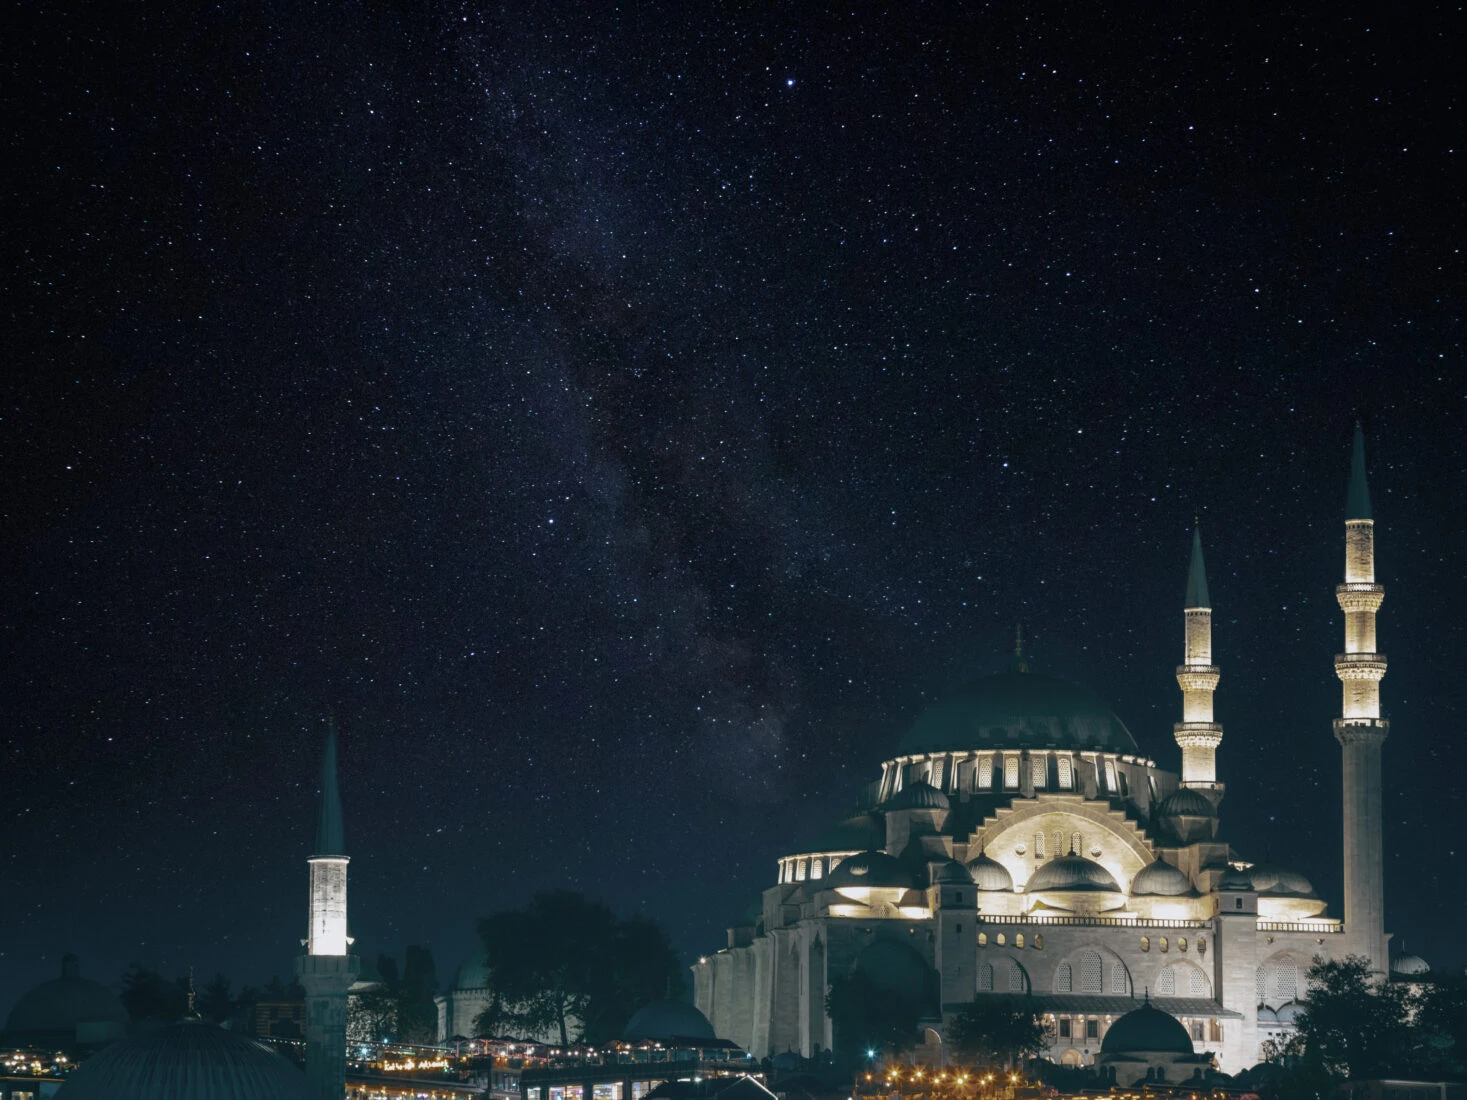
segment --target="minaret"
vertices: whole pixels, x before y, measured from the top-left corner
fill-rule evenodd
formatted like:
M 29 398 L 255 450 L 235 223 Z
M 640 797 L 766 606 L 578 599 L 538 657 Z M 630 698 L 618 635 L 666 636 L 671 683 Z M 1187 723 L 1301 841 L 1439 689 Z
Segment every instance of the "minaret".
M 1384 599 L 1384 588 L 1375 582 L 1373 520 L 1365 469 L 1363 434 L 1357 422 L 1347 498 L 1345 572 L 1344 583 L 1336 587 L 1337 601 L 1345 614 L 1345 652 L 1335 657 L 1335 669 L 1343 688 L 1342 717 L 1334 721 L 1334 733 L 1342 748 L 1344 887 L 1344 931 L 1349 952 L 1370 957 L 1373 971 L 1385 975 L 1388 963 L 1383 911 L 1381 747 L 1390 730 L 1380 711 L 1379 686 L 1388 666 L 1384 655 L 1376 651 L 1376 614 Z
M 1220 669 L 1212 664 L 1211 611 L 1199 526 L 1195 527 L 1184 602 L 1184 662 L 1175 672 L 1183 694 L 1183 720 L 1174 726 L 1175 739 L 1182 750 L 1181 786 L 1202 789 L 1215 804 L 1221 799 L 1222 787 L 1216 781 L 1215 752 L 1223 737 L 1222 726 L 1214 721 L 1214 693 L 1220 678 Z
M 297 959 L 296 974 L 306 992 L 306 1074 L 311 1095 L 318 1100 L 340 1100 L 345 1095 L 347 992 L 360 973 L 360 960 L 347 952 L 352 941 L 347 932 L 347 872 L 341 804 L 337 780 L 335 723 L 329 724 L 322 761 L 321 796 L 313 854 L 308 859 L 310 884 L 308 938 L 302 941 L 307 953 Z

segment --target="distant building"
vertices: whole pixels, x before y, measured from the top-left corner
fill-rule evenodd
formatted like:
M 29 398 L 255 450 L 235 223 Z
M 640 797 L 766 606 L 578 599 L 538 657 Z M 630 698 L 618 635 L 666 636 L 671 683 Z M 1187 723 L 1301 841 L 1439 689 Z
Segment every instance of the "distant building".
M 62 960 L 60 976 L 37 985 L 22 996 L 11 1010 L 5 1026 L 5 1039 L 15 1045 L 29 1047 L 52 1047 L 69 1051 L 102 1045 L 122 1037 L 128 1028 L 129 1017 L 117 995 L 100 983 L 81 977 L 78 957 L 68 953 Z
M 487 952 L 481 949 L 462 964 L 456 971 L 452 987 L 434 997 L 437 1013 L 436 1039 L 440 1043 L 479 1037 L 477 1017 L 493 1005 L 494 994 L 490 981 Z M 514 1036 L 520 1041 L 555 1045 L 560 1042 L 559 1028 L 548 1027 L 539 1031 Z M 580 1021 L 572 1018 L 570 1028 L 572 1037 L 580 1031 Z
M 1027 993 L 1055 1027 L 1048 1057 L 1065 1064 L 1095 1064 L 1110 1032 L 1150 994 L 1156 1008 L 1176 1018 L 1191 1047 L 1232 1073 L 1259 1062 L 1262 1041 L 1290 1030 L 1312 959 L 1364 955 L 1384 978 L 1389 964 L 1383 916 L 1381 832 L 1381 747 L 1388 733 L 1378 692 L 1387 664 L 1376 643 L 1376 615 L 1385 594 L 1374 573 L 1374 527 L 1359 429 L 1346 499 L 1344 582 L 1335 589 L 1345 620 L 1343 651 L 1333 659 L 1343 692 L 1342 715 L 1332 723 L 1343 757 L 1344 920 L 1333 918 L 1305 875 L 1236 852 L 1221 835 L 1219 809 L 1225 792 L 1215 763 L 1224 728 L 1214 719 L 1213 694 L 1222 675 L 1212 648 L 1212 612 L 1199 531 L 1194 537 L 1182 609 L 1181 718 L 1174 729 L 1181 769 L 1169 770 L 1147 756 L 1112 709 L 1086 689 L 1031 671 L 1020 644 L 1009 671 L 977 680 L 923 712 L 885 761 L 851 814 L 811 841 L 791 843 L 753 916 L 728 930 L 727 945 L 694 966 L 696 1003 L 718 1031 L 761 1059 L 792 1050 L 808 1058 L 832 1047 L 834 1036 L 824 997 L 834 979 L 857 972 L 921 1006 L 927 1028 L 926 1052 L 941 1052 L 941 1035 L 961 1007 L 987 995 Z

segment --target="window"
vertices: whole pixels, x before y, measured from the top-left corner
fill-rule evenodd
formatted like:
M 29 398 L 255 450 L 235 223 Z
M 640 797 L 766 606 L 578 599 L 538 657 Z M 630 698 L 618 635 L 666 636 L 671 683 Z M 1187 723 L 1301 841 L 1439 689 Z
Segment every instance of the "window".
M 1070 790 L 1073 785 L 1073 779 L 1072 760 L 1066 756 L 1060 756 L 1057 761 L 1058 773 L 1058 783 L 1061 790 Z
M 802 860 L 796 864 L 796 881 L 804 881 L 806 877 L 807 867 L 806 861 Z
M 943 789 L 944 760 L 938 760 L 933 762 L 930 775 L 928 780 L 930 784 L 940 790 Z
M 987 789 L 993 786 L 993 757 L 985 756 L 979 760 L 977 773 L 978 777 L 977 784 L 980 789 Z
M 1286 962 L 1277 967 L 1277 986 L 1279 998 L 1284 1001 L 1291 1001 L 1297 997 L 1298 989 L 1298 968 L 1293 962 Z
M 1064 962 L 1056 969 L 1055 984 L 1055 991 L 1059 993 L 1069 993 L 1073 991 L 1073 973 L 1069 962 Z
M 1256 989 L 1256 999 L 1259 1004 L 1264 1004 L 1266 997 L 1266 988 L 1265 971 L 1263 967 L 1259 966 L 1256 971 L 1255 981 Z
M 1199 955 L 1205 955 L 1206 949 L 1206 942 L 1205 938 L 1198 936 L 1195 942 L 1196 949 Z
M 1043 949 L 1044 945 L 1044 936 L 1040 933 L 1036 933 L 1033 938 L 1033 947 L 1036 949 Z
M 1160 937 L 1159 942 L 1159 948 L 1162 953 L 1166 953 L 1168 951 L 1169 945 L 1167 937 Z
M 1036 860 L 1044 860 L 1046 857 L 1046 838 L 1044 833 L 1040 832 L 1035 834 L 1034 849 L 1034 856 Z
M 1199 969 L 1191 966 L 1188 977 L 1188 991 L 1190 996 L 1205 996 L 1209 994 L 1208 984 L 1205 974 Z
M 1054 831 L 1051 836 L 1052 842 L 1051 852 L 1055 858 L 1065 855 L 1064 838 L 1064 834 L 1059 831 Z
M 1243 907 L 1243 901 L 1242 897 L 1235 897 L 1235 909 L 1241 910 Z
M 953 893 L 952 905 L 957 906 L 963 906 L 963 895 L 961 891 Z
M 1088 1039 L 1099 1039 L 1099 1021 L 1095 1019 L 1087 1019 L 1085 1022 L 1085 1037 Z
M 1070 1018 L 1063 1017 L 1058 1020 L 1058 1036 L 1063 1039 L 1068 1039 L 1072 1037 L 1072 1023 Z
M 1008 980 L 1007 985 L 1009 993 L 1025 993 L 1024 973 L 1016 961 L 1008 960 Z
M 1011 789 L 1017 788 L 1019 784 L 1019 766 L 1020 762 L 1018 756 L 1007 756 L 1004 760 L 1004 784 L 1006 788 Z
M 1147 935 L 1140 938 L 1140 947 L 1143 952 L 1149 952 L 1150 948 L 1150 939 Z
M 1107 790 L 1111 793 L 1117 793 L 1119 789 L 1117 779 L 1116 766 L 1113 760 L 1107 760 L 1105 764 L 1105 771 Z
M 1043 757 L 1031 757 L 1031 773 L 1032 785 L 1037 789 L 1045 788 L 1047 781 L 1047 760 Z
M 1178 950 L 1185 953 L 1188 949 L 1188 944 L 1185 937 L 1179 937 L 1178 942 Z
M 1221 1042 L 1223 1039 L 1220 1023 L 1216 1018 L 1209 1020 L 1209 1041 L 1214 1042 Z
M 1176 992 L 1176 978 L 1175 969 L 1167 968 L 1159 974 L 1157 990 L 1158 994 L 1164 996 L 1174 996 Z
M 819 859 L 812 860 L 810 878 L 814 880 L 822 879 L 823 873 L 823 860 Z
M 1070 854 L 1075 855 L 1083 854 L 1083 838 L 1081 833 L 1075 832 L 1071 837 Z
M 956 922 L 954 928 L 955 933 L 957 936 L 961 936 L 963 926 L 961 922 Z
M 999 946 L 1005 946 L 1006 942 L 1005 934 L 1001 933 L 997 933 L 995 942 Z
M 1126 994 L 1129 990 L 1128 975 L 1124 964 L 1118 961 L 1112 963 L 1111 980 L 1111 993 Z
M 979 946 L 987 946 L 988 938 L 986 933 L 980 932 L 978 936 L 978 942 Z
M 1014 942 L 1016 948 L 1023 949 L 1025 945 L 1025 938 L 1023 933 L 1017 933 Z
M 1202 1021 L 1198 1020 L 1193 1020 L 1190 1027 L 1191 1037 L 1195 1042 L 1199 1042 L 1203 1040 L 1204 1036 L 1204 1027 Z
M 980 992 L 992 992 L 994 987 L 994 982 L 993 967 L 987 963 L 981 963 L 978 968 L 978 974 L 977 987 Z
M 1080 992 L 1084 993 L 1095 994 L 1103 993 L 1103 963 L 1100 955 L 1092 950 L 1081 953 L 1079 961 L 1080 969 Z

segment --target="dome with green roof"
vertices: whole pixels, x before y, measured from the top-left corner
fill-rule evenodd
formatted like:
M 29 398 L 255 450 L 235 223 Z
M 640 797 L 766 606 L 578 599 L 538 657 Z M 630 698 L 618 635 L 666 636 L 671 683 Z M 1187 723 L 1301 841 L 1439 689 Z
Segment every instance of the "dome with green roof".
M 1042 748 L 1129 753 L 1139 752 L 1132 735 L 1106 704 L 1085 689 L 1053 677 L 1022 671 L 1012 671 L 977 679 L 924 711 L 901 741 L 898 752 L 903 755 L 999 748 Z

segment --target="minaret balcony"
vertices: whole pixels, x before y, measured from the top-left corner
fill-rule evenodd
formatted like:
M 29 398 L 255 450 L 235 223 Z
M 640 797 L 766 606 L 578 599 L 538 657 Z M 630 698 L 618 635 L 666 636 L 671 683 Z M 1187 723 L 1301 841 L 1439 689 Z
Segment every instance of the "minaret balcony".
M 1216 748 L 1223 738 L 1223 729 L 1221 724 L 1212 722 L 1182 722 L 1174 724 L 1174 737 L 1179 746 L 1185 748 Z
M 1380 681 L 1387 671 L 1387 660 L 1385 654 L 1375 653 L 1347 653 L 1336 655 L 1334 663 L 1337 676 L 1343 681 L 1349 680 Z
M 1336 718 L 1333 724 L 1335 736 L 1342 746 L 1353 744 L 1379 744 L 1387 738 L 1389 731 L 1389 721 L 1381 718 Z
M 1347 583 L 1336 586 L 1337 603 L 1345 613 L 1360 612 L 1377 612 L 1384 600 L 1384 587 L 1378 584 L 1366 583 Z
M 1220 670 L 1217 666 L 1205 665 L 1183 665 L 1176 668 L 1177 681 L 1183 691 L 1215 691 L 1220 679 Z

